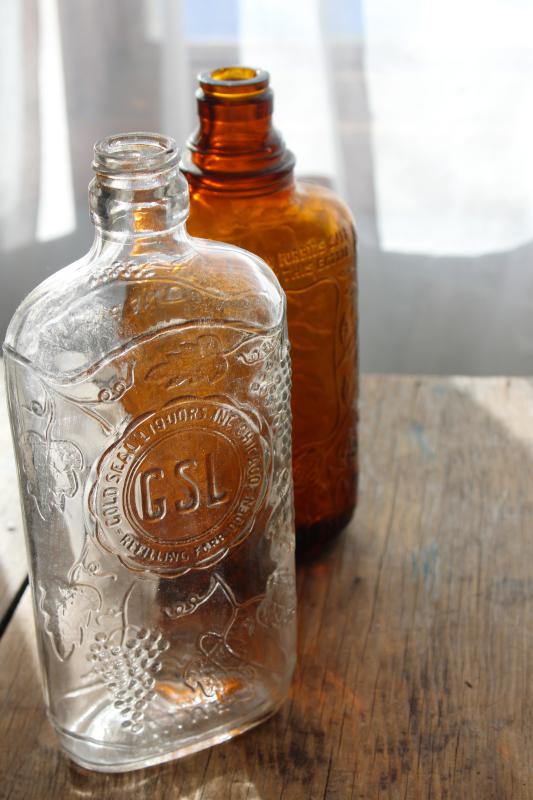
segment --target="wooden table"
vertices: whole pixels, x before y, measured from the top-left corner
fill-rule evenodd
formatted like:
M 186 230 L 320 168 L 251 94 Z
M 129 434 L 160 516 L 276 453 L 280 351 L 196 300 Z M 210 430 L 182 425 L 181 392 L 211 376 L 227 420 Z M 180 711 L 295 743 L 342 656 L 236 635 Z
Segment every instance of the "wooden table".
M 0 720 L 1 797 L 24 800 L 80 798 L 184 798 L 188 800 L 233 800 L 383 798 L 492 798 L 496 800 L 533 798 L 533 513 L 533 383 L 523 379 L 415 378 L 369 377 L 363 380 L 361 412 L 361 499 L 356 519 L 328 556 L 299 568 L 299 664 L 290 698 L 276 718 L 235 740 L 170 765 L 123 775 L 108 776 L 83 772 L 61 755 L 45 717 L 37 668 L 30 600 L 26 590 L 0 642 L 1 713 Z M 5 554 L 3 569 L 18 574 L 17 557 Z M 14 596 L 15 578 L 6 584 Z

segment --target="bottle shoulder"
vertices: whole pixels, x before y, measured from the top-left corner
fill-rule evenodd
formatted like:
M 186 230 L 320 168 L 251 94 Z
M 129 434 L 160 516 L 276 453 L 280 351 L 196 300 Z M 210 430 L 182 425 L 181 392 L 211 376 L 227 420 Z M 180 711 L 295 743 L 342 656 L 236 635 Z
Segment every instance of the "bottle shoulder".
M 141 253 L 117 251 L 116 246 L 93 250 L 85 257 L 52 275 L 33 290 L 22 302 L 10 322 L 4 345 L 5 351 L 22 359 L 44 373 L 72 377 L 134 339 L 174 327 L 195 324 L 235 325 L 254 332 L 276 328 L 284 320 L 285 306 L 284 294 L 274 273 L 260 258 L 231 245 L 187 237 L 186 246 L 177 250 L 170 248 Z
M 296 184 L 298 204 L 302 214 L 313 216 L 317 223 L 322 221 L 326 227 L 336 224 L 340 227 L 350 227 L 356 237 L 355 224 L 351 211 L 345 202 L 331 189 L 322 185 L 305 181 L 300 181 Z
M 319 240 L 330 240 L 340 233 L 356 245 L 356 236 L 353 218 L 347 205 L 331 190 L 320 185 L 302 181 L 297 183 L 290 189 L 267 195 L 248 198 L 212 192 L 193 192 L 191 196 L 190 230 L 196 236 L 208 236 L 237 244 L 259 255 L 271 264 L 270 254 L 278 249 L 297 246 L 312 238 Z

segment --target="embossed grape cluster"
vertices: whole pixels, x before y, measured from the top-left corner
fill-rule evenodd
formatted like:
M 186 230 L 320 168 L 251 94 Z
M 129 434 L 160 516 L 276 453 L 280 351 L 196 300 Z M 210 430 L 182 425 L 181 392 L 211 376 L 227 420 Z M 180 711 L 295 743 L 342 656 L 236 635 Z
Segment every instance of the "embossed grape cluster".
M 264 399 L 265 405 L 272 420 L 276 444 L 275 458 L 279 460 L 280 465 L 289 463 L 291 455 L 290 401 L 290 388 L 291 384 L 290 371 L 290 365 L 287 347 L 282 344 L 279 362 L 267 360 L 265 364 L 265 369 L 268 376 L 268 382 Z M 276 478 L 281 478 L 281 484 L 287 480 L 285 471 L 278 468 L 275 472 L 275 484 L 280 482 Z M 284 486 L 275 486 L 275 491 L 278 490 L 282 495 Z
M 95 672 L 99 675 L 114 699 L 114 705 L 124 719 L 120 725 L 134 733 L 142 732 L 146 707 L 154 699 L 155 675 L 163 668 L 159 657 L 168 649 L 169 644 L 159 632 L 142 629 L 137 632 L 136 637 L 127 639 L 124 647 L 114 643 L 109 635 L 102 631 L 95 635 L 94 642 L 90 645 L 88 659 L 93 663 Z

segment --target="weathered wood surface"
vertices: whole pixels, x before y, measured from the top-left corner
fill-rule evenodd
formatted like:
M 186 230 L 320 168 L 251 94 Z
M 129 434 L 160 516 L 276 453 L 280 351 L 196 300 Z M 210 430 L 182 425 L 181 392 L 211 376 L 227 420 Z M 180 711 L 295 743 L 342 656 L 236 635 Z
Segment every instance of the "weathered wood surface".
M 0 644 L 1 713 L 0 722 L 1 796 L 13 800 L 45 800 L 49 798 L 183 798 L 187 800 L 267 800 L 372 798 L 473 798 L 501 800 L 533 798 L 533 711 L 531 689 L 533 669 L 533 383 L 518 379 L 425 379 L 367 377 L 363 382 L 361 438 L 362 472 L 361 499 L 356 520 L 327 557 L 299 569 L 299 664 L 290 700 L 273 720 L 237 739 L 174 764 L 119 776 L 92 775 L 74 767 L 60 754 L 44 714 L 38 677 L 29 599 L 26 594 Z
M 3 363 L 0 357 L 0 624 L 25 579 L 27 571 L 17 477 L 6 403 L 3 367 Z

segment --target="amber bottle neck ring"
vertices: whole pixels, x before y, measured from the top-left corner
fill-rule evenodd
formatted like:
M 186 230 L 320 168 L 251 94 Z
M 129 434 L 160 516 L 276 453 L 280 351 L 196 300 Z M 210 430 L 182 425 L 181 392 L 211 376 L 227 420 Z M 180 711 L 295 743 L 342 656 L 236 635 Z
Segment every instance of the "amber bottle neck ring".
M 155 133 L 125 133 L 107 137 L 96 143 L 94 150 L 93 168 L 96 174 L 89 187 L 89 201 L 91 217 L 100 235 L 118 240 L 142 237 L 155 237 L 183 227 L 188 214 L 189 207 L 187 182 L 179 171 L 179 151 L 173 139 Z
M 199 88 L 196 95 L 200 125 L 188 142 L 188 148 L 183 160 L 182 167 L 193 187 L 245 194 L 260 194 L 284 188 L 293 182 L 294 157 L 272 125 L 273 95 L 269 85 L 269 74 L 264 70 L 242 67 L 226 67 L 199 75 Z

